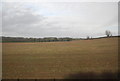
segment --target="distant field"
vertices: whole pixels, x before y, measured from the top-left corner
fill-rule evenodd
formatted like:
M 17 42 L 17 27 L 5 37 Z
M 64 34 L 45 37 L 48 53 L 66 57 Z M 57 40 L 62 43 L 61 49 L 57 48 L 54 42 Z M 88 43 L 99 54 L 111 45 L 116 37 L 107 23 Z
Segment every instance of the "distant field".
M 29 43 L 4 43 L 2 44 L 3 56 L 3 78 L 12 79 L 18 78 L 27 79 L 27 78 L 32 79 L 45 79 L 64 78 L 69 78 L 69 76 L 81 73 L 87 73 L 91 72 L 99 74 L 106 72 L 114 73 L 117 72 L 118 54 L 118 38 L 116 37 L 112 37 L 114 38 L 106 38 L 90 40 L 81 40 L 65 42 L 49 42 Z

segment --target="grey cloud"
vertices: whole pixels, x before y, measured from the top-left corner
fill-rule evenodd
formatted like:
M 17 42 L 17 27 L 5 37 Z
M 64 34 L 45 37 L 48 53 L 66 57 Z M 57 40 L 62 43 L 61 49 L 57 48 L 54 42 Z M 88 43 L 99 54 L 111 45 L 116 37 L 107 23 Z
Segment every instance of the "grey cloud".
M 2 13 L 3 11 L 2 20 L 3 28 L 3 32 L 8 31 L 6 30 L 11 31 L 12 29 L 12 31 L 16 30 L 16 32 L 22 29 L 25 29 L 26 26 L 29 30 L 28 26 L 29 27 L 34 24 L 38 24 L 37 23 L 42 21 L 43 19 L 44 21 L 44 17 L 40 15 L 34 14 L 32 11 L 28 10 L 26 9 L 28 8 L 14 8 L 16 7 L 8 4 L 10 3 L 5 3 L 5 6 L 3 3 L 3 7 L 2 11 L 3 9 Z M 14 2 L 13 5 L 15 5 Z
M 63 36 L 80 37 L 86 37 L 87 35 L 94 36 L 104 35 L 104 31 L 107 29 L 106 27 L 111 26 L 117 26 L 116 23 L 117 16 L 116 15 L 117 11 L 116 6 L 115 4 L 108 3 L 110 4 L 105 3 L 105 4 L 100 3 L 94 4 L 96 3 L 91 4 L 81 3 L 64 3 L 70 5 L 67 7 L 60 3 L 57 7 L 57 5 L 56 3 L 52 3 L 50 6 L 46 4 L 50 4 L 51 3 L 44 4 L 46 3 L 42 4 L 46 7 L 42 7 L 43 14 L 36 14 L 33 8 L 35 4 L 31 4 L 33 5 L 28 7 L 31 7 L 29 8 L 23 4 L 15 3 L 4 3 L 3 6 L 3 12 L 2 10 L 3 16 L 3 35 L 8 36 L 14 36 L 33 37 L 39 37 L 52 36 L 65 37 Z M 48 8 L 47 10 L 51 11 L 56 13 L 55 16 L 49 16 L 49 14 L 43 9 L 45 9 Z M 34 8 L 37 8 L 37 12 L 39 12 L 41 8 L 42 3 L 40 3 Z M 64 13 L 58 13 L 61 12 L 64 11 Z M 56 8 L 54 5 L 56 4 Z M 111 9 L 112 10 L 110 10 L 107 9 Z M 85 13 L 85 14 L 83 13 L 84 11 Z M 108 29 L 112 29 L 110 28 L 108 28 Z M 62 5 L 62 10 L 61 8 Z M 68 11 L 66 10 L 69 9 Z M 70 10 L 70 15 L 69 13 Z M 81 6 L 82 4 L 82 8 Z M 100 8 L 100 12 L 99 10 Z M 87 5 L 84 5 L 85 4 Z M 78 6 L 75 6 L 76 5 Z M 69 7 L 70 6 L 72 7 Z M 112 19 L 114 20 L 111 20 Z

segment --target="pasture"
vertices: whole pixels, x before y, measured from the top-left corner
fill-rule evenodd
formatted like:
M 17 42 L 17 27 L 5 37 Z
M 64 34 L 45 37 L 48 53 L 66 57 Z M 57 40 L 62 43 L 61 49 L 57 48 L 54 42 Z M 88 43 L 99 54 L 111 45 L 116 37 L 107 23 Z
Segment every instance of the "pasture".
M 88 40 L 77 40 L 66 42 L 46 42 L 26 43 L 2 43 L 2 55 L 3 53 L 2 60 L 3 76 L 3 79 L 48 79 L 55 79 L 53 78 L 59 79 L 70 78 L 69 76 L 76 74 L 83 73 L 88 73 L 90 72 L 100 74 L 107 72 L 113 73 L 117 72 L 118 66 L 117 68 L 118 62 L 118 39 L 117 37 L 113 37 L 111 38 L 107 38 Z M 87 75 L 84 75 L 84 79 L 85 77 Z M 87 74 L 90 75 L 92 74 Z

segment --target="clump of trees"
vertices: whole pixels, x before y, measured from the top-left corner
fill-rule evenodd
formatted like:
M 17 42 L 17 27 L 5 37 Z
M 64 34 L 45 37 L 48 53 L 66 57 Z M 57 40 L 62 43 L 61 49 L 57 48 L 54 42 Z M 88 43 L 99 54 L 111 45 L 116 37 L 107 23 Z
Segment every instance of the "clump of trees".
M 56 41 L 72 41 L 72 40 L 76 40 L 76 39 L 73 38 L 65 37 L 64 38 L 57 38 L 57 37 L 45 37 L 46 38 L 0 37 L 0 40 L 2 38 L 2 42 L 56 42 Z M 107 37 L 111 37 L 112 35 L 111 31 L 107 30 L 105 31 L 105 34 Z M 85 39 L 90 40 L 90 39 L 95 39 L 89 36 L 88 36 Z M 78 39 L 77 40 L 78 40 Z M 1 41 L 0 41 L 1 42 Z
M 89 35 L 88 37 L 87 35 L 87 39 L 90 39 Z
M 68 37 L 62 38 L 51 37 L 39 38 L 30 38 L 16 37 L 2 37 L 2 42 L 50 42 L 63 41 L 70 41 L 74 39 Z
M 93 38 L 89 36 L 88 35 L 86 39 L 88 40 L 92 40 Z
M 106 30 L 105 33 L 107 37 L 111 37 L 112 35 L 112 33 L 108 30 Z

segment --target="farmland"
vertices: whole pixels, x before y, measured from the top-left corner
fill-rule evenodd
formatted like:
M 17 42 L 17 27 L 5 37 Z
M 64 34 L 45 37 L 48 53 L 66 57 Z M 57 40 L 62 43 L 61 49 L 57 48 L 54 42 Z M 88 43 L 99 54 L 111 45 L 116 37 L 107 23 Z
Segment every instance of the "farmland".
M 41 42 L 31 43 L 23 42 L 25 43 L 20 42 L 14 43 L 2 43 L 3 65 L 3 78 L 8 79 L 18 79 L 16 78 L 25 79 L 51 79 L 55 78 L 58 79 L 69 78 L 69 76 L 80 73 L 86 73 L 91 72 L 95 73 L 100 74 L 104 72 L 109 72 L 113 73 L 117 72 L 118 66 L 117 68 L 118 62 L 118 38 L 116 37 L 110 37 L 112 38 L 107 38 L 88 40 L 77 40 L 66 42 Z

